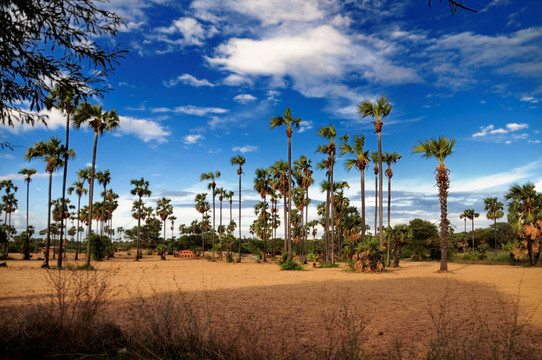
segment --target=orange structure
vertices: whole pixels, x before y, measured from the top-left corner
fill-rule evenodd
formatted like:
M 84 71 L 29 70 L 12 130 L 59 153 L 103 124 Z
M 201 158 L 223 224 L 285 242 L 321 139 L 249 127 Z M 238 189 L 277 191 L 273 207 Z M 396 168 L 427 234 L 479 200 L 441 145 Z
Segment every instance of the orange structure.
M 175 254 L 175 258 L 176 257 L 191 259 L 196 259 L 197 257 L 196 253 L 194 251 L 190 250 L 182 250 Z

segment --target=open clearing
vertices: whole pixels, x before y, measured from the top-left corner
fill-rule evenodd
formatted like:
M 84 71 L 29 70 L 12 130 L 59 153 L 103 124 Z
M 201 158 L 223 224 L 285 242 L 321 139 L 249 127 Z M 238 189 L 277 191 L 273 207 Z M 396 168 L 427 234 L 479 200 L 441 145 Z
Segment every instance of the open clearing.
M 304 271 L 281 271 L 278 265 L 248 261 L 240 264 L 181 259 L 170 257 L 164 262 L 156 256 L 148 256 L 137 262 L 126 256 L 118 256 L 111 260 L 95 264 L 99 272 L 109 273 L 114 296 L 111 306 L 113 314 L 124 324 L 130 324 L 130 309 L 136 302 L 169 293 L 191 299 L 201 314 L 212 314 L 214 323 L 246 327 L 256 327 L 267 333 L 282 332 L 287 328 L 294 331 L 298 340 L 313 344 L 319 341 L 323 324 L 334 321 L 346 306 L 349 314 L 368 323 L 365 332 L 365 352 L 373 358 L 386 358 L 396 342 L 400 342 L 404 358 L 424 358 L 436 329 L 429 313 L 437 314 L 444 298 L 447 302 L 446 311 L 463 321 L 466 329 L 481 318 L 496 328 L 505 327 L 506 319 L 513 311 L 514 303 L 519 303 L 520 320 L 530 319 L 524 336 L 541 351 L 542 344 L 542 268 L 454 264 L 449 264 L 449 274 L 437 273 L 439 263 L 403 261 L 400 269 L 393 269 L 381 274 L 352 273 L 340 268 L 313 268 L 310 263 Z M 10 309 L 24 309 L 46 299 L 49 293 L 45 273 L 39 260 L 26 261 L 7 261 L 7 268 L 0 268 L 0 314 L 4 319 Z

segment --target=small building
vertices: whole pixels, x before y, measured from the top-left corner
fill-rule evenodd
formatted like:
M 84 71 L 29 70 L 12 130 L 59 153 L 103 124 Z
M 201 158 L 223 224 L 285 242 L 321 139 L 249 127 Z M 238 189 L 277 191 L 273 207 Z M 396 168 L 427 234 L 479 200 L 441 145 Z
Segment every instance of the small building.
M 175 254 L 175 257 L 177 257 L 189 259 L 195 259 L 197 258 L 197 254 L 194 251 L 190 250 L 182 250 Z

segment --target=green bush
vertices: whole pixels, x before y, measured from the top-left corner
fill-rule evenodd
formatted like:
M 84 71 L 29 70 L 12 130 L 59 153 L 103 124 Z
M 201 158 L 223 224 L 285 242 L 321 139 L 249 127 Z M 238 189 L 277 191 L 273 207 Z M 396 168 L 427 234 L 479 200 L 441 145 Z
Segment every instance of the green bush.
M 288 260 L 283 263 L 280 266 L 282 270 L 295 270 L 299 271 L 300 270 L 304 270 L 303 266 L 293 260 Z
M 478 245 L 478 251 L 481 253 L 485 254 L 489 248 L 489 245 L 486 243 L 482 243 Z
M 93 233 L 91 240 L 91 256 L 94 261 L 103 261 L 106 256 L 111 256 L 113 252 L 112 242 L 109 237 L 105 236 L 101 236 Z M 81 252 L 86 251 L 87 245 L 87 240 L 82 245 Z
M 329 262 L 322 262 L 321 267 L 324 268 L 337 268 L 339 265 L 335 263 Z

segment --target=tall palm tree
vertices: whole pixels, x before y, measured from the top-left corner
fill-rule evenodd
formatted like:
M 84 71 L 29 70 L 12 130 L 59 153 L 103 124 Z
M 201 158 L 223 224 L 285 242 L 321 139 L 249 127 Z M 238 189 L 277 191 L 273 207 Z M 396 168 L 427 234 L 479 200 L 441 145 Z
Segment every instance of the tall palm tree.
M 535 265 L 533 243 L 537 236 L 540 236 L 540 226 L 542 223 L 542 194 L 537 193 L 534 184 L 530 182 L 521 186 L 515 183 L 505 195 L 505 200 L 512 200 L 508 205 L 508 220 L 520 238 L 526 240 L 529 260 L 531 266 Z
M 330 193 L 332 194 L 330 198 L 330 206 L 331 210 L 330 217 L 332 219 L 331 224 L 331 262 L 335 264 L 335 254 L 334 249 L 335 245 L 334 236 L 334 195 L 333 197 L 334 191 L 333 187 L 334 179 L 334 169 L 336 149 L 336 144 L 334 141 L 334 139 L 337 134 L 334 126 L 331 124 L 327 127 L 323 127 L 318 130 L 318 136 L 320 136 L 329 139 L 330 143 L 326 145 L 326 152 L 328 155 L 326 166 L 328 169 L 329 173 Z
M 177 219 L 177 217 L 173 215 L 169 216 L 169 218 L 171 222 L 171 226 L 170 229 L 172 234 L 171 247 L 171 251 L 173 251 L 174 237 L 174 226 L 175 222 Z
M 94 131 L 94 137 L 92 161 L 89 183 L 89 220 L 86 265 L 90 267 L 92 226 L 92 212 L 94 183 L 98 135 L 102 135 L 106 132 L 111 132 L 118 128 L 119 124 L 119 117 L 115 110 L 103 112 L 103 107 L 96 105 L 91 105 L 88 103 L 84 103 L 76 109 L 75 109 L 73 121 L 76 128 L 79 129 L 86 121 Z
M 489 197 L 484 200 L 485 207 L 485 211 L 487 211 L 486 218 L 494 221 L 494 238 L 495 242 L 494 245 L 495 255 L 497 252 L 497 227 L 496 223 L 497 219 L 504 217 L 503 207 L 503 203 L 499 202 L 497 197 Z
M 378 152 L 379 182 L 379 236 L 380 244 L 383 244 L 383 198 L 382 187 L 383 179 L 382 156 L 382 141 L 381 136 L 383 125 L 382 119 L 389 115 L 392 105 L 388 103 L 389 98 L 385 96 L 381 96 L 375 103 L 369 99 L 365 99 L 362 103 L 358 105 L 358 111 L 362 116 L 362 118 L 369 116 L 374 118 L 373 124 L 378 137 Z
M 222 223 L 222 209 L 223 201 L 227 194 L 226 190 L 224 188 L 218 187 L 216 190 L 216 194 L 218 195 L 219 205 L 219 235 L 222 235 L 223 230 Z
M 468 209 L 464 212 L 467 213 L 467 217 L 470 221 L 471 219 L 472 229 L 472 242 L 473 250 L 475 250 L 475 242 L 474 229 L 475 231 L 474 224 L 474 219 L 479 217 L 480 214 L 474 211 L 476 210 L 473 209 Z
M 378 219 L 378 212 L 379 208 L 378 193 L 379 195 L 378 186 L 379 183 L 378 178 L 379 170 L 378 163 L 379 159 L 378 152 L 372 152 L 370 156 L 373 161 L 375 165 L 374 169 L 375 181 L 375 208 L 374 229 L 374 236 L 376 237 L 378 229 L 377 225 Z
M 324 227 L 324 233 L 325 237 L 324 244 L 324 253 L 325 261 L 328 262 L 330 261 L 329 239 L 330 217 L 330 187 L 330 174 L 329 169 L 327 165 L 327 160 L 323 160 L 317 164 L 317 169 L 321 170 L 326 169 L 326 174 L 327 180 L 321 181 L 320 186 L 321 192 L 326 192 L 326 200 L 324 204 L 324 214 L 325 218 Z M 324 150 L 321 148 L 326 148 L 323 145 L 319 150 Z
M 230 161 L 232 166 L 238 166 L 237 173 L 239 177 L 239 220 L 238 218 L 239 224 L 239 251 L 238 258 L 237 262 L 241 262 L 241 222 L 242 210 L 241 212 L 242 205 L 241 198 L 242 200 L 241 193 L 241 185 L 242 167 L 245 163 L 246 159 L 241 155 L 239 155 L 235 157 L 232 157 Z
M 77 94 L 73 86 L 69 84 L 71 82 L 61 82 L 59 85 L 52 89 L 49 95 L 45 100 L 46 109 L 51 110 L 53 107 L 64 112 L 66 115 L 66 125 L 65 148 L 69 150 L 69 140 L 70 118 L 71 113 L 78 105 L 82 95 Z M 66 208 L 66 186 L 68 166 L 68 154 L 64 153 L 64 165 L 62 185 L 62 206 Z M 61 231 L 60 234 L 59 255 L 57 265 L 60 269 L 62 266 L 62 252 L 64 221 L 63 217 L 60 222 Z
M 387 223 L 388 221 L 387 227 L 391 229 L 391 178 L 393 177 L 393 173 L 391 167 L 392 164 L 397 162 L 402 156 L 395 152 L 393 153 L 385 153 L 383 156 L 383 161 L 387 163 L 387 168 L 385 174 L 388 179 L 388 194 L 387 217 Z M 388 237 L 387 242 L 387 266 L 390 267 L 390 240 Z
M 365 202 L 365 169 L 367 169 L 369 165 L 369 150 L 365 150 L 364 147 L 365 137 L 362 135 L 356 135 L 354 138 L 354 144 L 352 145 L 348 144 L 348 137 L 343 137 L 344 141 L 341 146 L 341 156 L 349 153 L 354 155 L 354 157 L 347 159 L 345 164 L 348 172 L 355 166 L 360 172 L 361 202 L 361 213 L 362 221 L 361 238 L 362 244 L 365 240 L 366 225 Z
M 269 169 L 271 176 L 271 185 L 274 190 L 279 192 L 283 198 L 284 220 L 284 253 L 288 253 L 290 244 L 288 241 L 288 221 L 287 196 L 289 187 L 288 182 L 288 162 L 281 160 L 274 163 Z
M 30 260 L 30 245 L 29 222 L 29 186 L 31 181 L 31 177 L 36 173 L 36 169 L 23 169 L 18 172 L 25 176 L 25 181 L 27 185 L 26 214 L 26 237 L 23 249 L 23 253 L 24 255 L 23 260 Z
M 15 193 L 11 193 L 11 190 L 17 191 L 19 189 L 12 184 L 14 183 L 10 180 L 4 180 L 0 185 L 0 189 L 4 187 L 6 188 L 6 194 L 2 196 L 2 208 L 5 213 L 6 218 L 5 223 L 7 226 L 7 231 L 8 239 L 3 248 L 4 252 L 4 258 L 7 257 L 8 249 L 9 242 L 12 234 L 14 230 L 11 225 L 11 214 L 17 210 L 18 206 L 18 201 L 15 196 Z
M 286 125 L 287 127 L 286 132 L 288 140 L 288 205 L 288 209 L 290 212 L 292 203 L 291 194 L 292 171 L 291 148 L 291 139 L 293 132 L 292 126 L 298 128 L 301 122 L 301 118 L 293 118 L 290 110 L 288 106 L 284 112 L 283 116 L 276 116 L 271 118 L 271 130 L 279 126 Z M 288 260 L 292 260 L 292 256 L 291 233 L 291 221 L 289 213 L 287 216 L 287 233 L 285 236 L 287 240 L 288 246 Z
M 150 197 L 152 193 L 149 189 L 149 182 L 142 177 L 140 180 L 135 179 L 131 180 L 131 185 L 135 186 L 131 190 L 131 194 L 137 196 L 138 198 L 137 202 L 134 202 L 134 207 L 136 207 L 138 224 L 137 227 L 137 237 L 136 262 L 141 258 L 140 247 L 140 233 L 142 213 L 142 208 L 144 205 L 142 198 L 144 195 Z
M 440 205 L 441 211 L 440 229 L 441 245 L 441 260 L 440 271 L 447 272 L 448 233 L 447 205 L 447 200 L 449 185 L 450 185 L 449 176 L 450 170 L 445 167 L 444 159 L 452 154 L 455 143 L 455 139 L 451 139 L 442 136 L 437 139 L 435 138 L 431 138 L 425 141 L 419 140 L 417 144 L 413 146 L 412 153 L 421 153 L 426 158 L 434 158 L 438 160 L 439 164 L 436 170 L 436 179 L 439 190 Z
M 466 209 L 462 214 L 460 214 L 459 218 L 464 220 L 464 233 L 466 233 L 466 222 L 468 218 L 468 213 L 466 213 Z
M 227 200 L 228 198 L 230 209 L 230 224 L 233 220 L 232 214 L 232 210 L 233 200 L 234 192 L 230 190 L 231 191 L 225 191 L 225 195 L 224 196 Z
M 200 174 L 200 181 L 211 180 L 208 184 L 208 190 L 212 190 L 213 206 L 213 221 L 212 242 L 212 261 L 215 261 L 215 217 L 216 219 L 215 212 L 215 204 L 216 188 L 216 184 L 215 180 L 221 176 L 220 170 L 215 172 L 216 173 L 211 172 L 205 173 Z
M 79 231 L 81 215 L 80 206 L 82 196 L 87 194 L 88 190 L 84 187 L 85 183 L 84 179 L 79 181 L 75 181 L 72 186 L 68 188 L 68 194 L 71 195 L 74 191 L 78 197 L 77 218 L 77 243 L 75 255 L 75 260 L 78 260 L 79 249 L 80 239 L 80 233 Z
M 263 232 L 264 248 L 263 261 L 266 262 L 267 260 L 267 231 L 266 226 L 267 222 L 266 215 L 266 210 L 267 206 L 266 199 L 267 195 L 271 190 L 271 180 L 269 172 L 265 169 L 256 169 L 256 176 L 254 180 L 254 189 L 258 192 L 261 197 L 263 201 L 262 211 L 263 217 Z
M 102 213 L 102 218 L 106 219 L 105 218 L 105 213 L 109 211 L 108 210 L 106 204 L 107 185 L 111 182 L 111 175 L 109 170 L 104 170 L 106 171 L 101 172 L 103 171 L 96 172 L 95 177 L 99 184 L 100 184 L 104 187 L 103 198 L 103 203 L 104 205 L 102 209 L 103 215 Z M 104 224 L 102 221 L 101 230 L 101 235 L 103 235 L 103 232 Z
M 305 192 L 305 224 L 308 224 L 308 207 L 310 203 L 309 195 L 309 191 L 310 186 L 314 183 L 314 179 L 312 177 L 313 172 L 312 169 L 312 161 L 305 156 L 306 155 L 301 155 L 299 159 L 295 161 L 294 165 L 296 170 L 301 178 L 300 185 L 304 188 Z M 306 244 L 308 234 L 305 230 L 303 240 Z M 305 260 L 306 263 L 306 257 Z
M 195 203 L 196 210 L 202 214 L 202 229 L 201 233 L 202 239 L 202 258 L 204 258 L 205 250 L 204 229 L 205 213 L 210 210 L 210 206 L 208 202 L 206 200 L 207 193 L 201 193 L 196 195 L 195 199 L 196 205 Z
M 63 166 L 63 157 L 64 159 L 67 152 L 69 157 L 74 157 L 75 153 L 71 150 L 66 151 L 58 138 L 52 137 L 48 142 L 42 141 L 35 143 L 33 147 L 28 148 L 24 156 L 27 161 L 38 157 L 42 158 L 46 164 L 45 170 L 49 173 L 48 202 L 48 213 L 47 230 L 46 245 L 44 257 L 45 258 L 42 267 L 49 268 L 49 260 L 51 217 L 51 206 L 52 184 L 52 178 L 53 172 Z
M 164 226 L 164 245 L 166 242 L 166 222 L 169 216 L 172 215 L 173 211 L 173 207 L 171 203 L 171 199 L 168 199 L 164 197 L 163 197 L 157 201 L 157 204 L 156 213 L 160 218 L 163 222 Z

